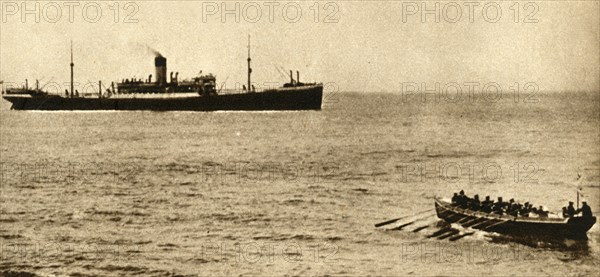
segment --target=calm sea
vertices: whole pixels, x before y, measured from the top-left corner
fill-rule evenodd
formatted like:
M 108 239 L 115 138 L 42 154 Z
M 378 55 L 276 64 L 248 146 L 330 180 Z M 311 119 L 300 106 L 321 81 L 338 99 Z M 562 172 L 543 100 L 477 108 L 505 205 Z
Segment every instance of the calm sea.
M 560 245 L 516 242 L 482 232 L 454 241 L 426 237 L 438 230 L 435 215 L 429 215 L 400 231 L 373 227 L 375 223 L 433 208 L 433 196 L 449 197 L 455 191 L 531 202 L 556 212 L 570 200 L 576 201 L 576 186 L 582 186 L 582 200 L 588 200 L 594 212 L 599 212 L 600 154 L 600 94 L 570 93 L 538 94 L 534 103 L 506 95 L 495 101 L 481 97 L 452 101 L 384 94 L 341 93 L 327 99 L 322 111 L 280 112 L 30 112 L 9 110 L 7 101 L 2 103 L 0 140 L 2 168 L 0 230 L 0 270 L 7 276 L 18 272 L 41 276 L 96 276 L 249 275 L 482 275 L 554 275 L 587 276 L 596 275 L 600 256 L 598 223 L 588 233 L 590 240 L 584 244 L 567 241 Z M 417 232 L 411 231 L 422 226 L 429 226 Z

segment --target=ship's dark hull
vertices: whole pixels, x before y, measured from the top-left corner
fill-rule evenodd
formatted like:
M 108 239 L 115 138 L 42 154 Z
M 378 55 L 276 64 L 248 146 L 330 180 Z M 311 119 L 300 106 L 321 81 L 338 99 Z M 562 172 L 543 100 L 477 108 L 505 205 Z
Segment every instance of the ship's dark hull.
M 12 103 L 12 109 L 21 110 L 141 110 L 164 111 L 205 111 L 228 110 L 246 110 L 250 111 L 263 110 L 321 110 L 323 86 L 319 85 L 289 88 L 253 93 L 247 93 L 207 96 L 138 98 L 69 98 L 53 95 L 26 97 L 21 96 L 5 95 L 4 98 Z
M 449 223 L 455 223 L 475 229 L 518 237 L 526 237 L 538 239 L 548 239 L 552 240 L 565 238 L 583 240 L 587 239 L 586 232 L 596 223 L 596 217 L 587 218 L 581 217 L 574 217 L 569 219 L 551 218 L 539 218 L 517 217 L 505 215 L 501 216 L 490 213 L 476 212 L 459 208 L 451 205 L 439 199 L 435 199 L 435 206 L 438 217 Z

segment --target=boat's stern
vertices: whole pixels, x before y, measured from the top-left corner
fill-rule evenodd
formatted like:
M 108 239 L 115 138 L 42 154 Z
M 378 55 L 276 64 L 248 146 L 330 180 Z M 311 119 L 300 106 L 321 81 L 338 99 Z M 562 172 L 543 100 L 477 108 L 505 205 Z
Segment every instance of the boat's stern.
M 591 216 L 593 217 L 574 217 L 570 218 L 567 222 L 567 224 L 571 226 L 572 230 L 573 230 L 577 233 L 585 233 L 596 223 L 597 219 L 595 216 Z

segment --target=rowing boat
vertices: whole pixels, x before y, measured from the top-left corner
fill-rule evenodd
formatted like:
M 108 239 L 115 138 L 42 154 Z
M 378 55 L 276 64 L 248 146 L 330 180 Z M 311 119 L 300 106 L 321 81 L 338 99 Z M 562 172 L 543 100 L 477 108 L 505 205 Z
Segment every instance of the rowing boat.
M 470 228 L 507 235 L 521 237 L 527 237 L 561 239 L 565 238 L 583 240 L 587 239 L 586 232 L 596 223 L 596 217 L 579 217 L 563 218 L 553 214 L 549 217 L 527 217 L 521 216 L 501 215 L 465 209 L 455 206 L 448 202 L 439 198 L 434 198 L 437 217 L 449 223 L 455 223 Z

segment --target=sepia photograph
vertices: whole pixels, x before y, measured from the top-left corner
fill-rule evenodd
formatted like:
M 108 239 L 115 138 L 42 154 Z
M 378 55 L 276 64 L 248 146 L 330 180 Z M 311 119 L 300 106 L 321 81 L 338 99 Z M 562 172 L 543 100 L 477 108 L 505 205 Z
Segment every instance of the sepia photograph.
M 600 0 L 492 0 L 474 1 L 332 0 L 272 1 L 202 0 L 0 1 L 0 277 L 131 276 L 597 276 L 600 265 L 600 229 L 596 215 L 600 210 Z

